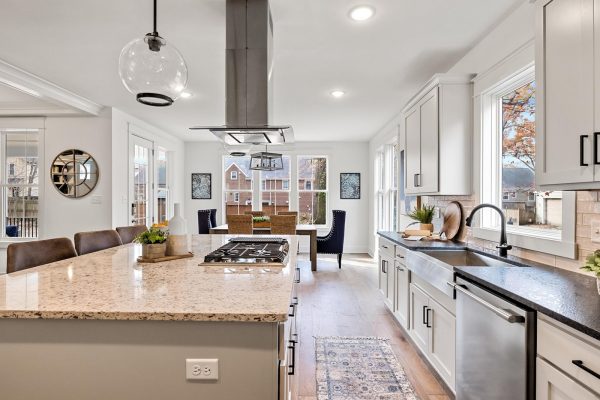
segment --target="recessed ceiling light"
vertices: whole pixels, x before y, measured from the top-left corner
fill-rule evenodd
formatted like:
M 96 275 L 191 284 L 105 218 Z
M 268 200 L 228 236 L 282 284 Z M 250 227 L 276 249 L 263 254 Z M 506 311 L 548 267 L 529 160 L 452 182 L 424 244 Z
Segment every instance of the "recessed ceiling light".
M 181 98 L 188 98 L 192 97 L 192 93 L 188 92 L 182 92 L 180 95 Z
M 358 6 L 351 9 L 350 14 L 350 18 L 356 21 L 364 21 L 370 19 L 375 14 L 375 10 L 374 7 L 366 5 L 361 5 L 363 6 Z
M 340 98 L 344 96 L 345 94 L 345 92 L 341 90 L 335 90 L 330 93 L 331 95 L 332 96 L 336 98 Z

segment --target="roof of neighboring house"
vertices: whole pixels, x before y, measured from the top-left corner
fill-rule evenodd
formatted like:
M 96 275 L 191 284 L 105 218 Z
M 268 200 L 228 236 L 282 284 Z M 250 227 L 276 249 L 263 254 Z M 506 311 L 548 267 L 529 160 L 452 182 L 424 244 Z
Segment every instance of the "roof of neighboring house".
M 502 186 L 504 191 L 514 191 L 535 190 L 535 175 L 533 171 L 528 168 L 518 168 L 520 167 L 513 168 L 505 166 L 502 170 Z

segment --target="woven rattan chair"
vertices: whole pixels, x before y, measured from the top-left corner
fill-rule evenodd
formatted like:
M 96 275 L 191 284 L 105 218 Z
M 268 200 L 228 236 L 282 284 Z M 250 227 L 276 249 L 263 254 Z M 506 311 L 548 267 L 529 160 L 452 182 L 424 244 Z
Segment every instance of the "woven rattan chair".
M 296 223 L 298 223 L 298 211 L 281 211 L 277 212 L 277 215 L 292 215 L 296 217 Z
M 265 213 L 262 211 L 246 211 L 245 210 L 244 215 L 251 215 L 256 217 L 261 216 L 265 216 Z
M 227 215 L 228 231 L 229 234 L 253 234 L 253 215 Z
M 296 226 L 297 216 L 293 215 L 274 215 L 270 217 L 270 234 L 295 235 L 296 233 Z

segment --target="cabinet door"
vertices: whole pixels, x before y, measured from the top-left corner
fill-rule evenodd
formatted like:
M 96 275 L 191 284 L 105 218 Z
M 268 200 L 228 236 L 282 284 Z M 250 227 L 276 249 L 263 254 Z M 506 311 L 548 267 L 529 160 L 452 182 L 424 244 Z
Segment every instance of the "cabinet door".
M 421 144 L 420 151 L 420 166 L 421 174 L 418 179 L 419 193 L 433 193 L 438 192 L 438 170 L 439 156 L 438 149 L 439 135 L 438 112 L 438 88 L 436 87 L 429 92 L 419 103 L 420 113 L 420 140 Z
M 394 259 L 386 257 L 387 284 L 386 304 L 387 304 L 389 308 L 392 313 L 394 309 L 395 293 L 395 283 L 396 271 L 394 265 Z
M 583 386 L 542 359 L 538 357 L 536 361 L 536 400 L 598 400 L 600 396 L 589 391 Z
M 405 188 L 407 193 L 417 193 L 419 190 L 419 182 L 418 182 L 421 172 L 421 147 L 420 124 L 420 109 L 417 105 L 410 110 L 404 117 L 404 124 L 406 145 L 405 156 L 406 169 Z
M 387 290 L 388 286 L 387 281 L 388 280 L 387 275 L 388 275 L 386 269 L 386 261 L 384 257 L 380 256 L 379 259 L 379 289 L 382 294 L 383 294 L 384 298 L 387 298 Z
M 537 94 L 536 125 L 536 184 L 543 185 L 592 182 L 594 178 L 594 162 L 593 158 L 594 128 L 594 0 L 544 0 L 537 3 L 536 44 L 536 75 Z
M 408 270 L 403 263 L 396 261 L 396 280 L 395 293 L 396 295 L 394 313 L 398 321 L 404 328 L 408 328 L 409 298 L 409 287 Z
M 429 297 L 421 290 L 413 284 L 410 284 L 410 303 L 411 307 L 410 330 L 411 336 L 419 348 L 425 353 L 427 353 L 429 338 L 429 329 L 426 324 L 427 310 L 429 303 Z
M 433 299 L 429 299 L 429 306 L 430 331 L 429 342 L 429 356 L 437 371 L 450 387 L 454 390 L 455 384 L 455 334 L 456 336 L 455 324 L 456 320 L 454 316 Z

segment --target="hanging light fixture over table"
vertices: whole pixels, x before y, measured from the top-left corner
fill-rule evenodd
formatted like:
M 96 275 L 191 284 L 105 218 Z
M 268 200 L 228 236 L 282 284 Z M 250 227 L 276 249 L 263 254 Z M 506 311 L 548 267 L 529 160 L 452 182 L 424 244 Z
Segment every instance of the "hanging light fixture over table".
M 154 7 L 153 12 L 154 17 L 153 32 L 130 42 L 122 49 L 119 59 L 119 74 L 123 84 L 127 90 L 136 95 L 137 101 L 143 104 L 153 106 L 169 106 L 181 95 L 187 84 L 188 74 L 187 67 L 183 58 L 177 49 L 157 33 L 157 0 L 153 0 Z
M 252 154 L 251 159 L 250 168 L 251 170 L 268 171 L 283 170 L 283 163 L 282 154 L 270 152 L 268 152 L 265 145 L 265 151 Z

